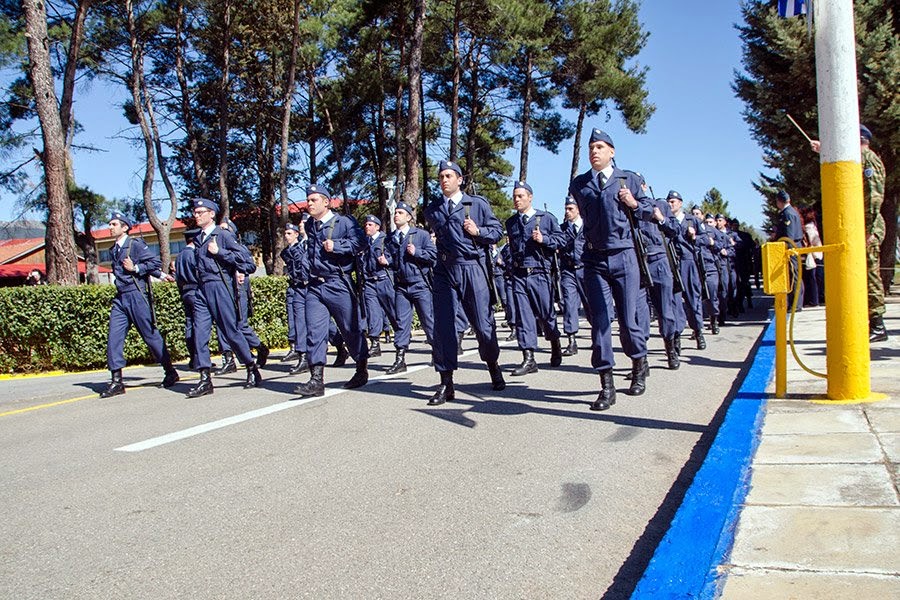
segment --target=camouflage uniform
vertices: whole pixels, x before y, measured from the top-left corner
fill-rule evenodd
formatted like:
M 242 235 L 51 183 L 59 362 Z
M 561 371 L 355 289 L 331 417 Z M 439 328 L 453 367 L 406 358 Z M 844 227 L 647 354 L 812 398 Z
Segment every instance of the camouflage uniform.
M 879 156 L 867 146 L 862 146 L 861 157 L 863 172 L 863 181 L 865 220 L 865 231 L 867 243 L 867 278 L 869 318 L 884 316 L 885 309 L 884 290 L 880 274 L 880 246 L 885 236 L 885 223 L 881 213 L 881 208 L 884 198 L 885 176 L 885 168 Z M 874 241 L 869 242 L 870 237 L 874 237 Z

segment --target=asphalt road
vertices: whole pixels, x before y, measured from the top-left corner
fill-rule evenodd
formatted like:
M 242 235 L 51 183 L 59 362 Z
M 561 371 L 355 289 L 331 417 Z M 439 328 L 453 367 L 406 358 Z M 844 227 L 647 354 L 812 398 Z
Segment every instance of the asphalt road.
M 660 338 L 652 338 L 647 394 L 634 398 L 624 395 L 629 359 L 617 353 L 618 402 L 609 412 L 592 413 L 587 406 L 596 397 L 598 377 L 589 367 L 588 330 L 581 329 L 579 354 L 550 370 L 547 344 L 537 355 L 541 372 L 518 379 L 507 375 L 522 357 L 510 342 L 500 356 L 509 387 L 494 393 L 470 337 L 466 338 L 455 402 L 431 409 L 425 405 L 437 382 L 420 335 L 409 354 L 412 372 L 351 391 L 341 389 L 354 367 L 326 368 L 327 397 L 305 402 L 288 402 L 294 386 L 308 376 L 289 377 L 287 364 L 273 362 L 263 371 L 264 389 L 242 390 L 241 373 L 216 380 L 216 394 L 191 401 L 183 396 L 197 376 L 182 370 L 185 379 L 172 390 L 155 388 L 163 376 L 160 367 L 126 368 L 127 395 L 101 400 L 107 372 L 0 380 L 0 599 L 236 598 L 621 598 L 629 595 L 703 456 L 762 329 L 765 309 L 757 309 L 713 337 L 704 353 L 685 338 L 682 369 L 667 372 Z M 371 362 L 371 376 L 377 377 L 393 361 L 393 351 Z

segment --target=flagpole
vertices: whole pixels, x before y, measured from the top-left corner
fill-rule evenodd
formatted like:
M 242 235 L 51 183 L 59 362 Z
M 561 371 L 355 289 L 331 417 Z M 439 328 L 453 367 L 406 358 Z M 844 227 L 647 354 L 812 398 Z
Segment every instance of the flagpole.
M 871 399 L 865 243 L 858 100 L 853 4 L 852 0 L 831 0 L 814 4 L 817 89 L 821 143 L 820 159 L 823 221 L 825 241 L 842 247 L 829 255 L 825 260 L 826 294 L 826 351 L 828 398 L 832 400 L 856 400 Z

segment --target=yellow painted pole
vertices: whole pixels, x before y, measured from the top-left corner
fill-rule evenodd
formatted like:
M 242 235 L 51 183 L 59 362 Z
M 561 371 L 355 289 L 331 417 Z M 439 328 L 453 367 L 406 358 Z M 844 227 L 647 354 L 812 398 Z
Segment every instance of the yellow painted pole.
M 819 130 L 821 137 L 821 169 L 824 236 L 827 243 L 841 245 L 842 249 L 829 255 L 825 261 L 826 295 L 827 396 L 833 400 L 867 399 L 871 395 L 868 332 L 865 241 L 855 43 L 852 0 L 830 0 L 814 3 L 817 86 L 819 109 Z
M 787 305 L 787 294 L 783 293 L 774 293 L 775 301 L 775 372 L 776 376 L 775 387 L 775 394 L 776 398 L 785 398 L 786 394 L 787 378 L 786 373 L 787 363 L 786 359 L 787 355 L 786 325 Z

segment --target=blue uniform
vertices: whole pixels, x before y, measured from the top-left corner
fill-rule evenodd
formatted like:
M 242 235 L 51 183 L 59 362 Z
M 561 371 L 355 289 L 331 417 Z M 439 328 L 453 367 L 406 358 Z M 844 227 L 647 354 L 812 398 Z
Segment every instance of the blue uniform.
M 676 311 L 673 287 L 673 276 L 666 249 L 662 229 L 665 224 L 667 234 L 673 232 L 674 228 L 669 221 L 673 219 L 670 208 L 664 200 L 651 200 L 662 213 L 665 220 L 662 225 L 651 215 L 649 220 L 643 220 L 639 222 L 640 234 L 644 237 L 648 266 L 653 284 L 649 291 L 649 296 L 656 310 L 660 333 L 664 339 L 670 339 L 681 330 L 676 329 Z M 643 303 L 639 315 L 645 332 L 649 336 L 650 324 L 649 311 L 645 308 L 647 303 Z
M 205 305 L 202 301 L 198 301 L 199 289 L 199 282 L 196 263 L 196 253 L 194 245 L 188 245 L 178 253 L 175 263 L 175 279 L 181 297 L 185 315 L 185 331 L 184 335 L 186 344 L 190 356 L 189 369 L 197 369 L 196 361 L 195 324 L 197 317 L 198 310 L 206 310 Z
M 694 244 L 694 240 L 700 229 L 700 224 L 694 216 L 681 213 L 680 218 L 676 217 L 673 226 L 677 226 L 677 235 L 672 238 L 675 243 L 675 250 L 679 259 L 681 276 L 683 288 L 682 295 L 683 302 L 676 301 L 677 318 L 676 329 L 682 331 L 686 323 L 693 331 L 700 332 L 703 328 L 702 293 L 700 274 L 697 265 L 696 255 L 697 249 Z M 694 233 L 689 232 L 689 227 L 693 227 Z
M 292 350 L 304 354 L 307 350 L 307 332 L 305 311 L 306 301 L 306 290 L 309 280 L 309 270 L 306 240 L 301 238 L 298 242 L 285 248 L 281 252 L 281 257 L 285 264 L 285 273 L 288 277 L 288 285 L 286 293 L 286 305 L 288 320 L 288 335 Z
M 111 371 L 121 370 L 126 364 L 124 353 L 124 345 L 129 327 L 133 324 L 150 350 L 155 360 L 170 371 L 171 361 L 168 350 L 160 333 L 155 325 L 149 289 L 151 275 L 159 276 L 161 263 L 158 255 L 150 251 L 149 247 L 141 240 L 127 237 L 121 246 L 117 243 L 113 246 L 111 264 L 117 293 L 113 300 L 109 321 L 109 334 L 107 346 L 107 356 L 108 366 Z M 127 272 L 121 262 L 129 257 L 137 268 L 136 272 Z
M 368 349 L 364 335 L 365 325 L 362 321 L 357 297 L 354 292 L 350 274 L 354 267 L 355 257 L 366 244 L 366 236 L 355 220 L 349 217 L 330 213 L 331 217 L 324 223 L 311 218 L 306 221 L 305 227 L 308 238 L 307 253 L 309 259 L 310 277 L 306 300 L 306 319 L 309 362 L 311 366 L 325 365 L 330 316 L 334 319 L 350 354 L 356 362 L 368 359 Z M 325 240 L 332 240 L 334 244 L 333 252 L 326 252 L 323 247 Z
M 792 240 L 799 247 L 803 245 L 803 231 L 801 218 L 797 210 L 791 204 L 786 204 L 784 208 L 780 212 L 775 222 L 775 236 L 776 240 L 782 237 L 786 237 Z M 793 306 L 793 290 L 799 290 L 798 308 L 803 306 L 802 278 L 798 276 L 799 262 L 797 257 L 793 256 L 790 260 L 790 282 L 795 282 L 792 291 L 788 295 L 788 306 Z
M 487 200 L 481 197 L 462 194 L 460 201 L 455 204 L 444 196 L 428 205 L 425 213 L 426 219 L 436 236 L 437 262 L 434 272 L 433 290 L 435 315 L 434 356 L 435 369 L 440 372 L 455 371 L 458 366 L 457 350 L 456 313 L 459 303 L 475 331 L 481 359 L 490 365 L 496 363 L 499 357 L 499 348 L 490 296 L 485 250 L 498 241 L 502 235 L 502 226 L 493 213 Z M 478 228 L 478 236 L 469 236 L 462 227 L 467 217 L 472 219 Z
M 491 250 L 491 257 L 493 264 L 493 275 L 494 283 L 498 298 L 504 311 L 504 321 L 508 324 L 512 322 L 512 309 L 508 302 L 507 293 L 508 295 L 506 275 L 505 274 L 506 268 L 503 256 L 501 250 L 494 245 Z
M 592 315 L 584 287 L 584 266 L 582 258 L 585 242 L 583 220 L 580 228 L 574 222 L 564 221 L 561 225 L 561 230 L 564 235 L 564 243 L 559 252 L 560 274 L 560 285 L 562 294 L 563 328 L 564 334 L 573 335 L 579 331 L 579 308 L 583 307 L 587 319 L 591 323 Z M 613 313 L 612 297 L 608 285 L 606 288 L 609 314 Z
M 394 285 L 390 266 L 380 264 L 378 258 L 386 255 L 387 236 L 383 233 L 379 232 L 374 236 L 367 238 L 367 243 L 361 255 L 361 263 L 364 274 L 364 294 L 367 312 L 368 333 L 369 337 L 377 337 L 385 328 L 385 322 L 390 323 L 396 331 L 396 314 Z
M 249 324 L 249 319 L 252 314 L 252 290 L 249 275 L 256 271 L 256 265 L 248 248 L 239 242 L 238 243 L 234 286 L 237 292 L 239 307 L 239 329 L 251 348 L 257 348 L 261 346 L 261 342 L 256 332 Z M 220 345 L 223 352 L 232 350 L 226 340 L 220 340 Z M 244 274 L 243 283 L 238 283 L 238 274 Z
M 640 274 L 626 210 L 631 210 L 618 200 L 618 190 L 624 184 L 639 203 L 633 213 L 636 220 L 643 220 L 653 209 L 642 188 L 640 178 L 633 173 L 614 168 L 611 175 L 601 186 L 592 170 L 577 176 L 570 185 L 569 191 L 577 203 L 584 225 L 585 245 L 582 257 L 585 267 L 585 291 L 593 314 L 592 333 L 593 341 L 592 366 L 604 372 L 614 366 L 614 360 L 611 333 L 611 317 L 604 293 L 604 285 L 608 285 L 613 295 L 623 351 L 634 360 L 647 355 L 646 336 L 637 319 L 638 303 L 645 299 L 640 287 Z
M 428 232 L 410 225 L 405 233 L 397 229 L 385 243 L 385 254 L 388 256 L 394 279 L 394 303 L 396 311 L 394 346 L 398 349 L 408 350 L 410 342 L 414 306 L 429 344 L 433 344 L 434 334 L 434 315 L 432 291 L 432 270 L 436 256 L 436 248 Z M 408 248 L 411 243 L 415 248 L 415 254 L 409 254 Z
M 507 242 L 499 251 L 502 268 L 502 273 L 504 280 L 504 292 L 505 296 L 504 305 L 504 309 L 507 311 L 506 316 L 507 323 L 511 328 L 515 329 L 515 316 L 516 312 L 515 307 L 515 301 L 512 284 L 512 265 L 511 248 Z
M 544 337 L 549 340 L 558 340 L 560 336 L 553 301 L 553 284 L 551 280 L 551 254 L 563 244 L 563 235 L 555 216 L 547 212 L 533 209 L 533 215 L 516 213 L 505 222 L 512 259 L 512 286 L 515 299 L 517 335 L 518 344 L 521 350 L 536 350 L 538 327 L 542 330 Z M 534 230 L 540 230 L 544 240 L 540 244 L 531 238 Z
M 196 252 L 197 270 L 201 293 L 198 298 L 204 306 L 202 310 L 197 314 L 195 340 L 197 352 L 197 368 L 208 370 L 211 366 L 209 343 L 213 321 L 215 322 L 220 341 L 224 348 L 228 347 L 244 365 L 253 364 L 255 360 L 240 325 L 238 316 L 239 304 L 236 285 L 236 275 L 239 265 L 243 265 L 242 248 L 232 232 L 217 226 L 211 230 L 210 235 L 199 234 Z M 219 250 L 217 254 L 210 253 L 208 249 L 211 239 L 215 239 Z
M 705 272 L 705 277 L 709 295 L 704 313 L 709 315 L 712 320 L 717 321 L 720 311 L 718 290 L 720 283 L 718 260 L 719 252 L 723 247 L 723 241 L 717 234 L 718 230 L 700 222 L 695 241 L 695 245 Z

